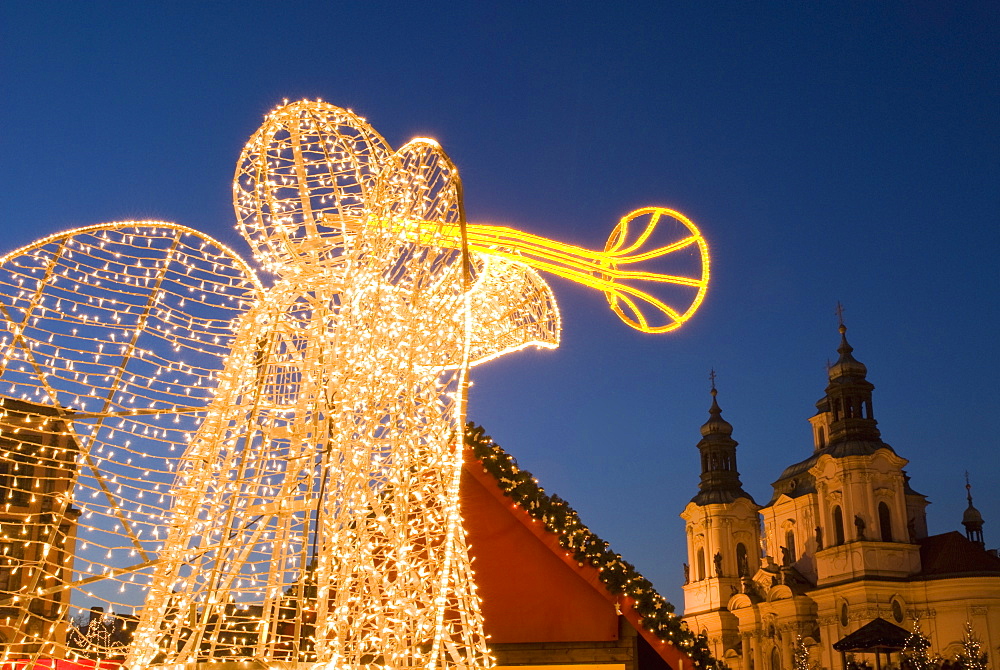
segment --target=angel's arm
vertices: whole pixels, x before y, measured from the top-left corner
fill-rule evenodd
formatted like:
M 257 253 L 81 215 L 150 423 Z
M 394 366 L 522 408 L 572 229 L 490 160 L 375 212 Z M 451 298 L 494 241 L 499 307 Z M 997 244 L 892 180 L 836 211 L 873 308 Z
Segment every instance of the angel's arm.
M 553 292 L 546 282 L 530 267 L 524 263 L 491 255 L 475 254 L 478 273 L 470 295 L 470 312 L 472 321 L 470 361 L 473 365 L 484 362 L 508 352 L 531 346 L 554 348 L 558 346 L 560 334 L 560 316 Z

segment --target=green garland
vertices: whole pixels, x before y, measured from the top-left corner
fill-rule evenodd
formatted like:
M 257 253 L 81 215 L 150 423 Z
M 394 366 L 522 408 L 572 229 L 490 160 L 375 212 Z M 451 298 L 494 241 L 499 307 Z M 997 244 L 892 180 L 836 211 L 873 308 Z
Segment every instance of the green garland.
M 612 595 L 627 595 L 635 601 L 634 609 L 642 617 L 641 624 L 660 639 L 672 643 L 691 656 L 696 667 L 705 669 L 725 667 L 711 656 L 705 636 L 693 634 L 687 626 L 674 612 L 674 606 L 657 593 L 651 583 L 618 554 L 611 551 L 609 543 L 598 537 L 583 524 L 577 513 L 566 501 L 555 495 L 547 495 L 530 473 L 518 467 L 516 460 L 484 433 L 484 429 L 470 422 L 466 426 L 465 443 L 482 463 L 485 471 L 495 478 L 502 492 L 535 519 L 543 522 L 549 531 L 557 534 L 560 545 L 574 556 L 580 565 L 587 563 L 598 569 L 600 579 Z

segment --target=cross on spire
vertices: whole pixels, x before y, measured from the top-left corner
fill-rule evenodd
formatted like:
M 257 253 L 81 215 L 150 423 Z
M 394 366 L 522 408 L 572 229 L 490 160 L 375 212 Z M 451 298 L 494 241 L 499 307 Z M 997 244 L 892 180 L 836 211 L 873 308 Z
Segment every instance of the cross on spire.
M 840 301 L 838 300 L 836 309 L 836 313 L 838 318 L 838 325 L 842 327 L 844 323 L 843 315 L 844 309 Z
M 711 382 L 711 390 L 715 392 L 716 388 L 715 381 L 717 376 L 715 371 L 714 368 L 712 368 L 709 375 L 709 378 Z

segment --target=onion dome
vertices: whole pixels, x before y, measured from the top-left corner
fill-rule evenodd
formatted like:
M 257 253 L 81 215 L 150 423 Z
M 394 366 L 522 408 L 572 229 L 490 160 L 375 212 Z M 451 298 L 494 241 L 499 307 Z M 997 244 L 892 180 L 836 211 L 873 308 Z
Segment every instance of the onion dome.
M 840 356 L 837 362 L 829 368 L 829 378 L 830 382 L 845 378 L 865 379 L 867 374 L 867 369 L 865 365 L 854 358 L 852 354 L 854 349 L 848 342 L 846 338 L 846 326 L 842 323 L 839 327 L 839 331 L 841 335 L 841 343 L 837 350 Z
M 978 509 L 973 506 L 970 501 L 970 503 L 963 515 L 962 523 L 968 530 L 971 526 L 981 528 L 984 523 L 984 519 Z
M 717 401 L 717 390 L 713 387 L 710 392 L 712 399 L 712 404 L 709 411 L 710 417 L 708 421 L 701 427 L 701 436 L 706 437 L 713 435 L 720 435 L 730 437 L 733 431 L 733 426 L 721 417 L 721 409 Z

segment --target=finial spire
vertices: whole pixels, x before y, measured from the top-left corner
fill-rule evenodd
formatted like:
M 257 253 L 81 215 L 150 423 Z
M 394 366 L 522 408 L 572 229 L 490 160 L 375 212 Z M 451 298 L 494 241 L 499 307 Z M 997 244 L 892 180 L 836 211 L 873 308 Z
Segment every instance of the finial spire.
M 845 327 L 843 316 L 844 309 L 840 301 L 838 300 L 836 309 L 836 313 L 838 318 L 838 322 L 840 329 Z
M 963 515 L 962 525 L 965 527 L 967 539 L 976 544 L 981 548 L 985 548 L 983 533 L 983 529 L 984 521 L 981 513 L 973 505 L 971 493 L 971 486 L 967 470 L 965 474 L 967 494 L 968 506 Z
M 709 377 L 711 383 L 710 394 L 712 398 L 712 402 L 709 411 L 710 416 L 709 420 L 702 428 L 702 432 L 703 436 L 710 432 L 722 432 L 728 435 L 732 433 L 732 426 L 721 417 L 721 409 L 716 398 L 718 393 L 716 385 L 717 374 L 713 367 L 710 372 Z

